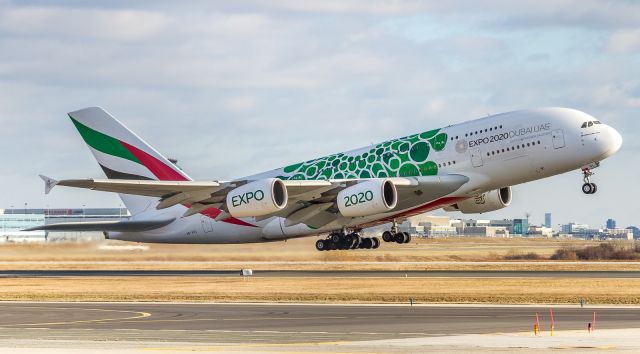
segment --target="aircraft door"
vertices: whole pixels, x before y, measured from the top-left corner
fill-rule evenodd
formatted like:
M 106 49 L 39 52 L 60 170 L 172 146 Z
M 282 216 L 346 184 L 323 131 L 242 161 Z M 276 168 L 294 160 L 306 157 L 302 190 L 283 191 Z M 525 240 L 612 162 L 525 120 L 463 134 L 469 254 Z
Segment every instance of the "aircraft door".
M 201 215 L 201 220 L 202 228 L 204 233 L 209 233 L 213 231 L 213 222 L 211 218 L 207 216 Z
M 559 129 L 557 130 L 552 131 L 552 138 L 554 149 L 557 149 L 565 147 L 565 142 L 564 137 L 563 130 Z
M 471 150 L 471 158 L 472 166 L 475 167 L 479 167 L 483 165 L 483 162 L 482 155 L 479 148 L 476 148 Z

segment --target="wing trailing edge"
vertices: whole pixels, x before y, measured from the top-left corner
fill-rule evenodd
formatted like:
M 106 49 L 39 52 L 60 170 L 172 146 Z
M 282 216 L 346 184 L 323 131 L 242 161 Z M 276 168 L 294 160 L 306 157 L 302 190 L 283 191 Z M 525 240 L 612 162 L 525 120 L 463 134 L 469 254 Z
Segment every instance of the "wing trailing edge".
M 175 220 L 175 218 L 170 219 L 158 220 L 138 220 L 116 221 L 75 222 L 62 223 L 43 225 L 23 230 L 24 231 L 37 231 L 41 230 L 46 231 L 62 232 L 67 231 L 95 231 L 132 232 L 136 232 L 154 230 L 166 226 Z

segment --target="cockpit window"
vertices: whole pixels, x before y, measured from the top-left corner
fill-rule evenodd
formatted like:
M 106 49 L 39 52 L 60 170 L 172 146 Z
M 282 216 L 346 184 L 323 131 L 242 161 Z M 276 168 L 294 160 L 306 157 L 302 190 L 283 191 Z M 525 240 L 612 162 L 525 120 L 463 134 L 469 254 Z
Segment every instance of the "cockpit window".
M 603 124 L 599 121 L 589 121 L 587 122 L 583 122 L 582 126 L 580 127 L 583 128 L 591 127 L 595 124 Z

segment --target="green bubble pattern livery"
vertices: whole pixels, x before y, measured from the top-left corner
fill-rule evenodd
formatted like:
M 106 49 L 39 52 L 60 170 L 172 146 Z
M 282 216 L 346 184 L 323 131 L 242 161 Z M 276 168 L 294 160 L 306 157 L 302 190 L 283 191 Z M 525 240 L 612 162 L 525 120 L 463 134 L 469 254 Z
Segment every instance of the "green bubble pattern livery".
M 438 171 L 437 163 L 429 160 L 429 155 L 432 150 L 439 151 L 444 150 L 448 137 L 446 133 L 439 133 L 440 128 L 422 133 L 384 142 L 370 147 L 368 151 L 359 154 L 347 153 L 340 153 L 288 166 L 283 169 L 285 175 L 278 177 L 282 179 L 303 180 L 322 179 L 320 180 L 335 179 L 380 178 L 388 177 L 421 176 L 436 175 Z

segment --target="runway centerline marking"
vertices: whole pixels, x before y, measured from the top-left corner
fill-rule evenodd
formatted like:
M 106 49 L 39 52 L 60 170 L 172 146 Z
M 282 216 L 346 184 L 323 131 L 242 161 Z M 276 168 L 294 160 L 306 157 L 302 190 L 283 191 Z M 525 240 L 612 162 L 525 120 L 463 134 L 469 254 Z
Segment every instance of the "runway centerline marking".
M 88 311 L 118 313 L 122 313 L 137 314 L 134 316 L 116 318 L 108 318 L 85 320 L 68 321 L 52 322 L 30 323 L 4 325 L 9 328 L 19 326 L 39 326 L 60 325 L 64 325 L 86 323 L 97 323 L 118 321 L 131 320 L 152 317 L 151 313 L 139 311 L 125 310 L 100 309 L 96 308 L 68 307 L 55 307 L 55 308 L 35 306 L 20 306 L 16 308 L 29 309 L 62 310 L 67 310 L 78 311 L 76 310 Z M 15 306 L 11 306 L 12 309 L 15 309 Z M 0 305 L 0 307 L 8 307 L 6 306 Z

